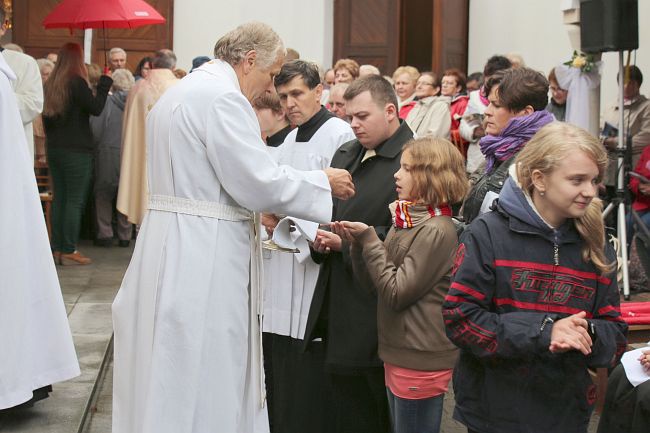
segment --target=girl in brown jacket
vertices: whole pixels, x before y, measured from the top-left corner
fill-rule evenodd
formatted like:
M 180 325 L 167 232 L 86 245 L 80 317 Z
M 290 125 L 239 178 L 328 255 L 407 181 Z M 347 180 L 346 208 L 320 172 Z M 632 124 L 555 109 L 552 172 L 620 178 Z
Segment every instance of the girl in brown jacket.
M 394 222 L 383 244 L 373 228 L 358 222 L 337 222 L 332 224 L 332 230 L 351 243 L 355 276 L 378 295 L 379 356 L 384 362 L 386 384 L 394 433 L 435 433 L 439 431 L 444 397 L 457 355 L 456 347 L 446 338 L 440 307 L 449 288 L 452 266 L 458 242 L 449 204 L 461 202 L 468 188 L 462 155 L 448 140 L 437 138 L 422 138 L 410 141 L 404 146 L 399 169 L 395 176 L 398 200 L 390 205 Z

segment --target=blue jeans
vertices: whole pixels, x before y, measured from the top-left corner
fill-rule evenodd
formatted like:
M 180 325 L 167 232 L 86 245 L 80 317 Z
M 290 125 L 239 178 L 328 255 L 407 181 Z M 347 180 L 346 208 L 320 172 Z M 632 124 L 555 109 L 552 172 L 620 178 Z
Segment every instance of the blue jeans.
M 393 394 L 389 388 L 387 388 L 387 393 L 393 433 L 438 433 L 440 429 L 443 408 L 444 394 L 425 399 L 414 400 L 401 398 Z

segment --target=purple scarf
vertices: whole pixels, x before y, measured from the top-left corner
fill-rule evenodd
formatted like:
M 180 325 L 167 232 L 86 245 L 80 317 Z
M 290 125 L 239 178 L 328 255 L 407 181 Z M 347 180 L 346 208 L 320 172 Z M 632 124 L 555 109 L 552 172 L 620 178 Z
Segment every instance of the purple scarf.
M 518 152 L 532 137 L 537 131 L 547 124 L 555 120 L 552 114 L 545 110 L 536 111 L 529 115 L 516 117 L 512 118 L 498 136 L 488 135 L 484 136 L 480 141 L 480 149 L 486 158 L 486 168 L 485 173 L 490 173 L 492 169 L 497 161 L 505 161 Z

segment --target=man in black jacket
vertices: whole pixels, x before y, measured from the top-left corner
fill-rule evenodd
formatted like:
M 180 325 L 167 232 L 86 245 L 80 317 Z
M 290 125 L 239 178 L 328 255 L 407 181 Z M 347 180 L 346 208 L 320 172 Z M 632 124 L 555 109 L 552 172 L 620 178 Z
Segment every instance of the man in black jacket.
M 326 369 L 331 381 L 332 401 L 332 431 L 337 433 L 390 432 L 383 365 L 377 355 L 376 297 L 358 284 L 353 274 L 348 246 L 337 235 L 320 229 L 314 244 L 314 259 L 322 264 L 309 314 L 304 342 L 307 350 L 317 350 L 324 344 Z M 330 166 L 347 169 L 352 175 L 357 194 L 348 201 L 334 200 L 333 221 L 360 221 L 374 227 L 382 239 L 388 231 L 392 219 L 387 205 L 397 199 L 393 175 L 399 169 L 402 146 L 414 136 L 406 123 L 399 123 L 396 95 L 389 83 L 379 76 L 368 76 L 353 82 L 345 91 L 346 108 L 356 139 L 341 146 L 334 156 Z

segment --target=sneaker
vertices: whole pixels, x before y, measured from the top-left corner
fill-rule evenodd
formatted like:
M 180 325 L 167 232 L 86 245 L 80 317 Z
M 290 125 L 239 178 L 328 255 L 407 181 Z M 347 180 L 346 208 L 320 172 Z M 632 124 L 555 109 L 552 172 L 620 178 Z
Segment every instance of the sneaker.
M 119 240 L 118 245 L 123 248 L 129 247 L 130 243 L 130 241 L 128 240 Z
M 91 259 L 83 255 L 77 251 L 75 251 L 72 253 L 64 254 L 63 252 L 60 256 L 61 265 L 85 265 L 93 263 Z

